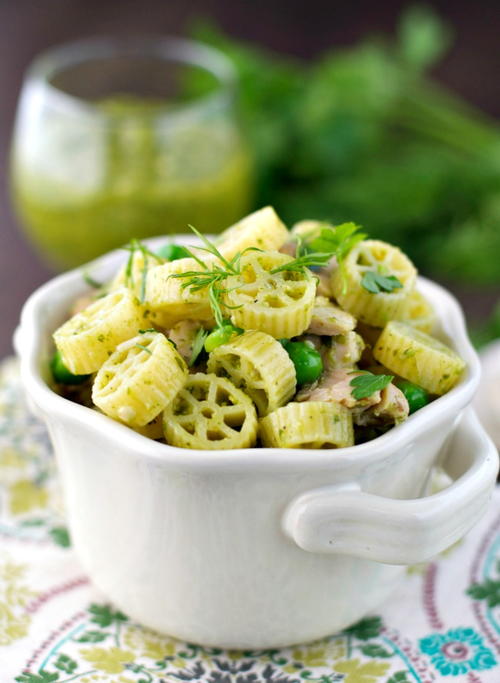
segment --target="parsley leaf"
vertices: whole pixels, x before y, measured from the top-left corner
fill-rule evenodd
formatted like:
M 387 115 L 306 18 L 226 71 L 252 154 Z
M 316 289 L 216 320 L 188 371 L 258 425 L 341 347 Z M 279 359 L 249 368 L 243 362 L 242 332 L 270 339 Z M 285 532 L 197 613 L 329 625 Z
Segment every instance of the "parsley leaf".
M 200 327 L 197 332 L 197 333 L 193 342 L 192 350 L 190 358 L 188 362 L 188 366 L 192 367 L 198 358 L 200 354 L 203 349 L 205 340 L 209 333 L 208 331 Z
M 317 252 L 329 252 L 331 256 L 335 256 L 342 276 L 344 294 L 347 288 L 347 279 L 345 269 L 345 259 L 350 252 L 356 245 L 368 236 L 364 233 L 360 232 L 361 227 L 352 222 L 349 222 L 334 226 L 326 224 L 320 229 L 319 235 L 312 239 L 306 247 Z
M 394 377 L 391 375 L 375 375 L 365 371 L 364 373 L 353 378 L 350 382 L 350 386 L 352 386 L 351 395 L 357 400 L 369 397 L 374 393 L 383 389 L 391 382 Z
M 343 260 L 355 245 L 367 237 L 367 235 L 359 232 L 361 227 L 352 222 L 348 222 L 335 226 L 325 224 L 320 230 L 319 236 L 315 237 L 308 245 L 310 249 L 320 252 L 330 252 L 336 256 L 339 263 Z
M 382 292 L 390 292 L 403 286 L 399 279 L 393 275 L 385 275 L 372 271 L 367 271 L 363 276 L 361 283 L 362 287 L 369 292 L 375 294 Z

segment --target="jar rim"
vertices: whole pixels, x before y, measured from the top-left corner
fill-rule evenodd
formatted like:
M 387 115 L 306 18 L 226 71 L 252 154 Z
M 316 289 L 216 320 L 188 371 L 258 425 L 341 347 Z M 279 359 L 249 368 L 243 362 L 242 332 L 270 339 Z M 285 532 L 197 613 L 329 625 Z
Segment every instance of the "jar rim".
M 112 117 L 90 99 L 67 92 L 51 82 L 54 77 L 65 70 L 96 60 L 103 60 L 119 57 L 128 57 L 157 58 L 165 61 L 199 68 L 215 77 L 217 86 L 215 90 L 185 102 L 165 105 L 165 109 L 159 107 L 157 116 L 160 117 L 221 107 L 229 105 L 235 94 L 237 83 L 236 72 L 229 58 L 215 48 L 199 42 L 171 36 L 143 36 L 94 37 L 66 43 L 50 48 L 37 56 L 28 68 L 26 75 L 27 84 L 47 91 L 53 106 L 77 113 L 85 112 L 106 120 Z

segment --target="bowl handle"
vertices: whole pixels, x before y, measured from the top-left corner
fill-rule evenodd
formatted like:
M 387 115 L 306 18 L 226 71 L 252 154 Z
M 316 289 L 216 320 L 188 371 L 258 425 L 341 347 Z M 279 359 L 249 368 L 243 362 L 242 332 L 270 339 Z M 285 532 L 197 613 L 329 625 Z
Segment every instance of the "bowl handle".
M 322 487 L 300 495 L 288 506 L 283 519 L 284 532 L 301 548 L 309 552 L 343 554 L 390 564 L 411 564 L 424 561 L 447 548 L 462 537 L 480 518 L 486 510 L 494 487 L 498 470 L 498 454 L 493 444 L 479 423 L 473 411 L 469 407 L 462 417 L 446 449 L 443 466 L 454 481 L 449 487 L 434 495 L 417 499 L 404 500 L 388 498 L 364 492 L 355 484 Z

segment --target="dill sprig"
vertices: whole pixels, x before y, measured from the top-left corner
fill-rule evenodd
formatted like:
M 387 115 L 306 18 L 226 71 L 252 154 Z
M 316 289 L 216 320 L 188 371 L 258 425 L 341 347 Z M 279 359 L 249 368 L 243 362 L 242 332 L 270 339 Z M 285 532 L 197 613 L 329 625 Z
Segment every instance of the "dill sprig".
M 233 271 L 232 274 L 239 274 L 234 269 L 234 263 L 239 254 L 229 261 L 223 256 L 214 244 L 193 226 L 189 224 L 189 227 L 194 233 L 205 245 L 205 248 L 198 245 L 193 247 L 197 249 L 211 254 L 214 256 L 225 266 L 228 271 Z M 188 250 L 194 258 L 206 268 L 207 266 L 202 262 L 188 249 Z
M 141 303 L 145 302 L 146 293 L 147 275 L 149 267 L 149 260 L 153 259 L 158 263 L 163 263 L 163 259 L 152 251 L 138 239 L 133 239 L 122 248 L 130 253 L 129 255 L 125 269 L 125 283 L 130 289 L 134 289 L 135 286 L 133 268 L 133 264 L 135 255 L 138 252 L 142 253 L 144 258 L 144 262 L 141 274 L 141 278 L 139 298 Z
M 271 270 L 272 275 L 273 274 L 284 271 L 289 271 L 304 272 L 306 268 L 326 266 L 334 254 L 331 252 L 311 252 L 300 256 Z
M 94 279 L 86 269 L 82 273 L 82 277 L 85 283 L 87 284 L 91 287 L 95 289 L 100 289 L 103 287 L 103 283 L 100 282 Z
M 207 289 L 210 305 L 218 328 L 228 324 L 223 313 L 223 308 L 231 308 L 222 302 L 223 296 L 227 291 L 223 284 L 228 277 L 241 274 L 241 258 L 248 250 L 263 251 L 255 247 L 247 248 L 230 259 L 225 258 L 214 244 L 194 227 L 188 226 L 200 240 L 204 246 L 195 246 L 186 249 L 190 256 L 197 262 L 201 269 L 172 274 L 168 277 L 180 278 L 184 280 L 181 286 L 194 292 Z M 305 273 L 306 269 L 325 266 L 335 255 L 340 267 L 352 247 L 366 237 L 354 223 L 345 223 L 335 227 L 325 224 L 314 238 L 309 241 L 297 236 L 297 257 L 271 270 L 271 274 L 288 271 Z M 206 264 L 192 249 L 208 253 L 215 257 L 215 261 Z
M 243 254 L 250 250 L 262 251 L 255 248 L 243 250 L 230 259 L 226 259 L 212 242 L 191 225 L 189 227 L 205 246 L 196 245 L 190 248 L 186 247 L 188 253 L 200 266 L 202 270 L 194 270 L 171 274 L 169 277 L 183 279 L 182 288 L 188 288 L 194 292 L 207 289 L 209 301 L 216 323 L 216 328 L 220 328 L 228 324 L 223 312 L 223 308 L 236 308 L 222 303 L 223 296 L 228 290 L 222 285 L 228 277 L 241 274 L 241 268 L 240 261 Z M 214 256 L 216 260 L 207 264 L 194 253 L 193 249 L 199 250 Z

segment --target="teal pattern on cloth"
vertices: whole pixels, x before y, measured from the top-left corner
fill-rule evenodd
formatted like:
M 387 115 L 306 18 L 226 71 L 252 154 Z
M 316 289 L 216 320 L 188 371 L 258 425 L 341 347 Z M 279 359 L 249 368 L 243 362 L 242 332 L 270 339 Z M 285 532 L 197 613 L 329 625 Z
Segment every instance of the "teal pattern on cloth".
M 91 585 L 74 554 L 65 521 L 52 450 L 44 426 L 29 413 L 22 393 L 16 361 L 8 360 L 0 365 L 0 683 L 179 683 L 185 682 L 228 683 L 429 683 L 442 680 L 463 683 L 500 683 L 500 490 L 496 491 L 486 517 L 464 539 L 429 563 L 409 568 L 403 582 L 396 586 L 393 596 L 380 608 L 351 627 L 315 643 L 277 650 L 227 651 L 185 643 L 144 629 L 115 608 Z
M 471 628 L 456 628 L 448 631 L 444 634 L 433 634 L 420 640 L 420 648 L 422 652 L 430 656 L 432 664 L 436 667 L 443 676 L 456 676 L 472 671 L 481 671 L 490 669 L 496 666 L 497 662 L 491 650 L 484 646 L 482 637 Z

